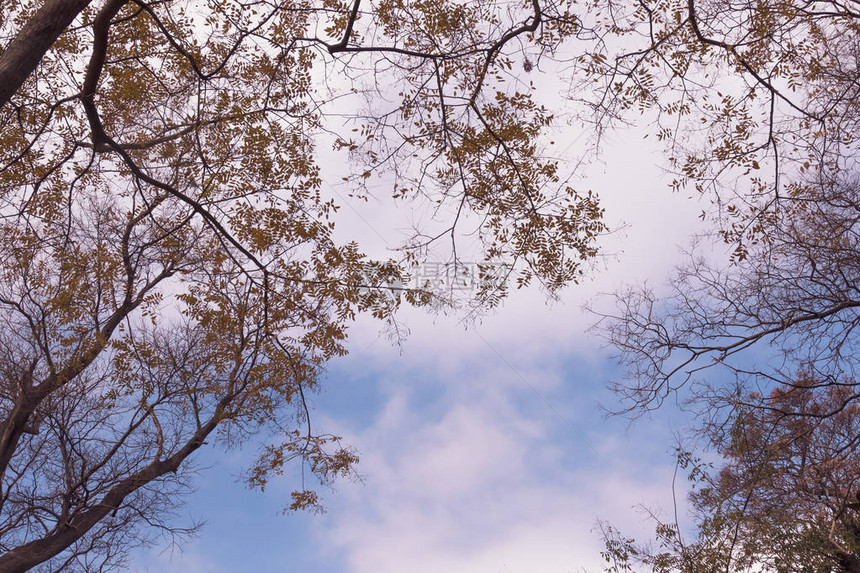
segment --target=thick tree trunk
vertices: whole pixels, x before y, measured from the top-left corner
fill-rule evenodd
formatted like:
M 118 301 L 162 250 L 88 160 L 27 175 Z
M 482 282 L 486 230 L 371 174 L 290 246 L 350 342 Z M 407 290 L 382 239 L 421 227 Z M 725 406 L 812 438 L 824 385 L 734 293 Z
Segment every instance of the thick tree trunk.
M 93 0 L 46 0 L 42 6 L 23 27 L 0 55 L 0 107 L 6 104 L 37 66 L 39 62 L 50 47 L 75 18 Z

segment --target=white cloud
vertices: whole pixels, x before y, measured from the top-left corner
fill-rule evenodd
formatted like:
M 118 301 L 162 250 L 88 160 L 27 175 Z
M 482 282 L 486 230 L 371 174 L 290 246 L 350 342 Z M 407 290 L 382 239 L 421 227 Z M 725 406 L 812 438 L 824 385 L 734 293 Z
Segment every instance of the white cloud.
M 386 406 L 370 426 L 356 430 L 337 429 L 362 452 L 361 470 L 367 477 L 366 482 L 341 488 L 338 494 L 328 499 L 331 510 L 316 534 L 321 543 L 333 543 L 345 556 L 349 573 L 381 573 L 409 571 L 413 573 L 476 573 L 480 572 L 569 573 L 583 566 L 599 571 L 601 544 L 593 530 L 597 517 L 607 517 L 635 533 L 643 532 L 631 507 L 639 503 L 668 503 L 672 461 L 667 454 L 653 463 L 642 455 L 648 449 L 612 434 L 600 440 L 601 460 L 574 435 L 560 441 L 556 434 L 567 429 L 550 410 L 524 406 L 527 395 L 514 385 L 492 385 L 499 372 L 482 369 L 483 375 L 474 375 L 476 365 L 487 361 L 487 352 L 472 359 L 461 356 L 457 363 L 425 370 L 423 379 L 412 379 L 408 384 L 387 386 Z M 447 389 L 434 405 L 415 401 L 416 386 L 438 383 Z M 589 416 L 572 420 L 584 435 Z M 467 392 L 457 385 L 471 371 Z M 388 375 L 396 377 L 398 368 L 389 366 Z M 427 415 L 442 403 L 442 413 Z M 550 390 L 565 390 L 555 384 Z M 445 378 L 435 379 L 441 370 Z

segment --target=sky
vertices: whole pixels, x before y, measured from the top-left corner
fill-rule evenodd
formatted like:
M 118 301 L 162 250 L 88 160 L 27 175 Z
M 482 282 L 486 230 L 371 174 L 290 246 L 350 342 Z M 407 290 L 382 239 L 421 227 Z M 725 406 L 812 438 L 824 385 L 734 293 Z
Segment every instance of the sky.
M 642 507 L 667 515 L 671 511 L 674 437 L 685 425 L 683 414 L 668 408 L 636 421 L 606 416 L 603 408 L 618 404 L 605 386 L 623 375 L 600 339 L 588 330 L 595 319 L 581 308 L 584 302 L 606 305 L 604 294 L 644 280 L 659 288 L 679 258 L 678 250 L 699 230 L 701 206 L 696 199 L 672 193 L 660 169 L 661 155 L 635 130 L 608 134 L 601 159 L 583 171 L 581 184 L 600 193 L 610 227 L 621 230 L 603 239 L 604 256 L 589 270 L 583 283 L 567 288 L 555 302 L 536 289 L 514 291 L 501 307 L 467 328 L 461 315 L 434 315 L 408 308 L 399 316 L 411 332 L 402 347 L 391 344 L 372 320 L 359 319 L 350 332 L 350 355 L 331 363 L 320 393 L 312 398 L 314 428 L 341 436 L 359 452 L 361 481 L 341 481 L 322 491 L 325 514 L 281 512 L 302 482 L 298 466 L 272 481 L 265 493 L 249 490 L 238 478 L 255 450 L 207 451 L 200 458 L 197 491 L 178 515 L 206 520 L 199 534 L 179 547 L 163 544 L 137 553 L 129 565 L 137 572 L 254 572 L 431 573 L 564 573 L 601 570 L 599 518 L 636 537 L 648 532 Z M 347 229 L 369 238 L 385 236 L 391 213 L 378 205 L 349 204 Z M 575 141 L 579 132 L 571 126 L 568 140 Z

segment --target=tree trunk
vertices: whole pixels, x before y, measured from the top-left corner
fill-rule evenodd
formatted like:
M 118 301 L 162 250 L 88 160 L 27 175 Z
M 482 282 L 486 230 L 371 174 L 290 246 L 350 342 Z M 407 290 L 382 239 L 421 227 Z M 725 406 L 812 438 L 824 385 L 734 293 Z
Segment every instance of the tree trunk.
M 37 66 L 39 62 L 50 47 L 75 18 L 92 0 L 46 0 L 42 6 L 22 28 L 16 36 L 0 54 L 0 107 L 6 104 Z

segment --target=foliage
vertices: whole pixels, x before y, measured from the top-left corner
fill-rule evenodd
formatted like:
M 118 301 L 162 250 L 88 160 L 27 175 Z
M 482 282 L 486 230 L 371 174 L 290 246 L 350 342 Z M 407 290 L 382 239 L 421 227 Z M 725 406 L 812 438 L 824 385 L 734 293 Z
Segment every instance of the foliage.
M 608 571 L 632 570 L 637 563 L 655 572 L 732 571 L 757 571 L 787 573 L 850 573 L 860 570 L 860 502 L 857 485 L 860 480 L 859 407 L 853 399 L 852 385 L 820 387 L 812 378 L 800 376 L 794 388 L 774 390 L 766 401 L 756 393 L 746 397 L 738 407 L 729 430 L 712 436 L 725 463 L 716 471 L 693 459 L 688 452 L 679 452 L 679 465 L 688 470 L 695 489 L 691 496 L 696 534 L 692 541 L 682 542 L 679 523 L 668 524 L 657 521 L 656 535 L 660 543 L 660 551 L 638 545 L 610 526 L 604 526 Z
M 817 188 L 852 172 L 856 158 L 858 103 L 857 34 L 860 16 L 850 5 L 825 0 L 798 4 L 787 0 L 760 0 L 744 2 L 677 0 L 604 4 L 595 0 L 586 26 L 600 43 L 576 60 L 582 77 L 570 96 L 587 104 L 596 125 L 603 130 L 617 121 L 631 121 L 643 111 L 654 121 L 653 134 L 667 145 L 670 169 L 677 175 L 673 185 L 677 190 L 691 186 L 703 193 L 709 193 L 719 208 L 721 234 L 736 247 L 735 258 L 743 259 L 749 246 L 766 239 L 769 232 L 766 226 L 770 213 L 802 201 L 816 200 Z
M 617 312 L 602 316 L 598 328 L 618 351 L 629 375 L 616 385 L 624 412 L 637 416 L 675 398 L 696 415 L 698 444 L 723 456 L 725 465 L 693 496 L 695 533 L 683 544 L 679 525 L 658 522 L 659 551 L 643 547 L 605 526 L 608 563 L 619 572 L 639 565 L 655 571 L 857 571 L 856 533 L 857 462 L 855 441 L 858 299 L 858 135 L 858 30 L 860 15 L 851 4 L 823 1 L 801 3 L 776 0 L 742 2 L 671 0 L 607 5 L 593 13 L 592 29 L 602 48 L 577 60 L 584 75 L 580 87 L 598 85 L 597 92 L 580 89 L 571 94 L 591 107 L 598 128 L 644 116 L 653 122 L 652 134 L 665 143 L 676 190 L 693 189 L 711 202 L 715 235 L 699 239 L 664 291 L 643 285 L 617 294 Z
M 248 479 L 260 489 L 292 459 L 308 465 L 323 483 L 348 473 L 357 456 L 337 439 L 311 428 L 304 394 L 317 388 L 326 362 L 344 353 L 348 324 L 361 311 L 391 322 L 400 304 L 439 305 L 439 293 L 400 286 L 435 244 L 446 242 L 454 272 L 462 262 L 458 238 L 478 237 L 481 269 L 501 264 L 521 287 L 535 280 L 552 292 L 578 279 L 604 228 L 596 195 L 571 189 L 562 165 L 543 150 L 557 113 L 539 102 L 530 74 L 548 71 L 570 81 L 570 94 L 598 135 L 620 122 L 653 120 L 651 133 L 666 144 L 676 189 L 694 188 L 712 199 L 719 236 L 733 251 L 728 269 L 696 255 L 679 273 L 668 301 L 645 289 L 623 295 L 618 319 L 604 323 L 634 375 L 622 390 L 632 411 L 644 411 L 685 385 L 713 442 L 745 410 L 739 397 L 759 393 L 751 411 L 766 411 L 804 370 L 820 389 L 853 387 L 857 271 L 855 158 L 858 94 L 858 15 L 851 5 L 834 2 L 656 0 L 632 2 L 544 0 L 497 1 L 329 0 L 281 3 L 222 0 L 48 0 L 0 5 L 0 312 L 7 327 L 0 336 L 4 379 L 0 393 L 0 572 L 44 567 L 92 570 L 116 566 L 126 548 L 147 539 L 146 523 L 169 529 L 167 508 L 176 506 L 194 450 L 210 440 L 229 445 L 258 436 L 265 445 Z M 433 211 L 432 224 L 416 229 L 391 261 L 368 261 L 359 245 L 335 232 L 338 208 L 322 165 L 335 157 L 353 160 L 343 184 L 351 196 L 368 198 L 384 180 L 399 203 Z M 743 351 L 766 342 L 780 350 L 780 363 L 748 366 Z M 496 306 L 507 291 L 489 279 L 475 292 L 477 306 Z M 711 366 L 727 366 L 735 377 L 729 386 L 716 379 L 689 387 Z M 303 487 L 293 497 L 295 507 L 315 507 L 318 494 Z M 717 513 L 707 526 L 722 536 L 724 517 Z M 660 533 L 668 546 L 680 539 L 670 527 Z
M 568 187 L 557 160 L 544 157 L 541 141 L 553 114 L 533 99 L 534 86 L 511 73 L 519 54 L 551 50 L 577 31 L 576 21 L 559 2 L 354 1 L 238 2 L 231 0 L 50 0 L 3 3 L 0 12 L 0 311 L 5 327 L 0 336 L 0 548 L 0 570 L 101 570 L 118 567 L 127 551 L 157 531 L 177 532 L 169 514 L 187 488 L 192 453 L 206 443 L 235 444 L 254 437 L 266 444 L 248 479 L 260 489 L 292 459 L 305 464 L 323 484 L 349 473 L 357 455 L 337 439 L 312 429 L 304 396 L 317 388 L 326 362 L 345 353 L 348 324 L 361 311 L 390 322 L 399 304 L 434 305 L 438 292 L 398 287 L 435 242 L 450 239 L 456 269 L 457 238 L 469 233 L 481 239 L 481 261 L 510 268 L 521 285 L 536 279 L 552 292 L 578 278 L 603 228 L 597 198 Z M 434 229 L 417 229 L 394 260 L 369 261 L 355 241 L 335 239 L 337 209 L 320 163 L 349 155 L 355 168 L 343 184 L 354 196 L 367 197 L 377 173 L 389 178 L 400 203 L 434 208 Z M 506 292 L 487 283 L 476 293 L 478 304 L 493 306 Z M 293 508 L 316 507 L 318 496 L 304 486 L 293 495 Z M 319 149 L 334 140 L 334 152 Z
M 663 292 L 646 287 L 628 289 L 617 296 L 618 312 L 602 318 L 599 328 L 619 351 L 630 377 L 617 386 L 628 413 L 643 413 L 683 388 L 686 404 L 697 411 L 707 428 L 723 427 L 735 413 L 738 397 L 754 392 L 764 396 L 795 386 L 797 371 L 809 372 L 819 386 L 852 384 L 857 366 L 855 329 L 858 319 L 857 214 L 860 202 L 855 171 L 858 108 L 856 27 L 860 20 L 851 7 L 832 2 L 794 3 L 771 1 L 748 3 L 683 1 L 613 7 L 596 15 L 592 28 L 605 47 L 589 60 L 581 60 L 587 80 L 599 84 L 598 99 L 589 101 L 601 126 L 645 112 L 656 122 L 657 137 L 666 141 L 677 189 L 692 186 L 714 203 L 715 235 L 700 238 Z

